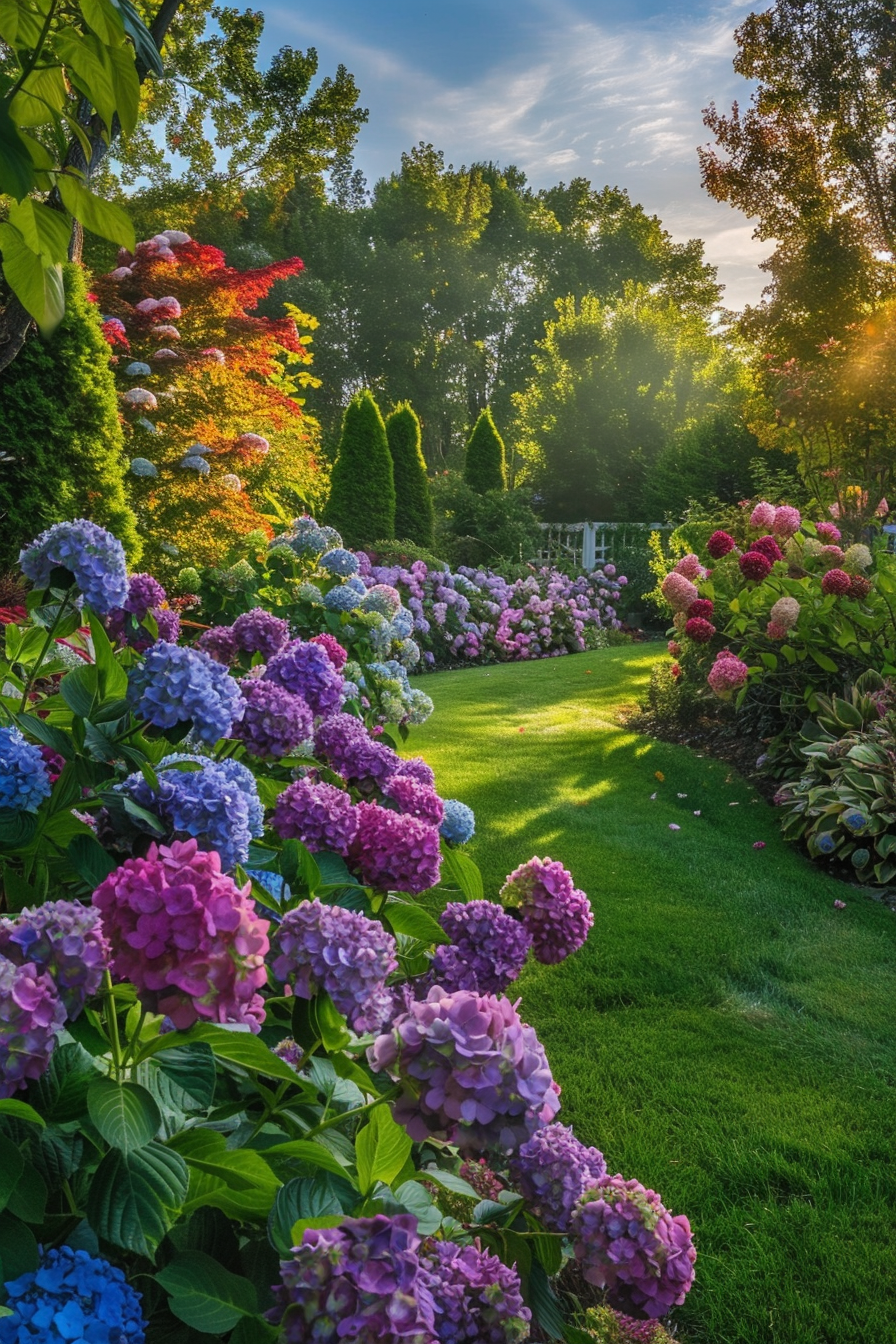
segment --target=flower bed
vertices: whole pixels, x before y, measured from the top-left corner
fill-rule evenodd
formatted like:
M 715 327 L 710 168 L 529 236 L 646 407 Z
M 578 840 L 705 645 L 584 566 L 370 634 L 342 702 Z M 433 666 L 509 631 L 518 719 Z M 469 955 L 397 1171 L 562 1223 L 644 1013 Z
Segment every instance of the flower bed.
M 687 1218 L 667 1212 L 655 1192 L 615 1175 L 558 1120 L 561 1099 L 543 1048 L 510 992 L 528 957 L 551 965 L 577 952 L 594 921 L 590 903 L 558 860 L 533 858 L 511 874 L 495 902 L 463 847 L 475 821 L 463 803 L 440 798 L 425 760 L 401 757 L 381 724 L 382 706 L 347 679 L 352 656 L 370 640 L 365 613 L 394 624 L 402 608 L 393 587 L 372 581 L 351 613 L 325 606 L 326 595 L 352 578 L 350 553 L 312 558 L 334 581 L 300 609 L 301 634 L 287 616 L 295 568 L 252 570 L 285 585 L 186 646 L 175 611 L 150 576 L 126 576 L 123 551 L 110 535 L 81 522 L 54 526 L 22 554 L 31 583 L 26 621 L 9 623 L 0 694 L 0 856 L 7 913 L 0 922 L 0 1134 L 9 1194 L 0 1243 L 8 1315 L 0 1315 L 0 1341 L 89 1339 L 105 1344 L 188 1338 L 190 1329 L 220 1340 L 516 1341 L 536 1330 L 569 1331 L 549 1281 L 575 1261 L 625 1338 L 651 1338 L 641 1323 L 663 1317 L 691 1288 L 695 1255 Z M 308 639 L 306 607 L 336 618 Z M 578 1338 L 595 1338 L 583 1313 Z

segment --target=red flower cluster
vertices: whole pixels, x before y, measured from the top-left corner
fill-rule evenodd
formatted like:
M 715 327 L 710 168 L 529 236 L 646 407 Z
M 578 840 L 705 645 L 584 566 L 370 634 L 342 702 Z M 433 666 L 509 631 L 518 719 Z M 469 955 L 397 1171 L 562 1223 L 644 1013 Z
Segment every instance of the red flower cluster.
M 739 565 L 745 578 L 758 582 L 764 580 L 771 572 L 772 564 L 766 556 L 758 551 L 751 550 L 740 556 Z

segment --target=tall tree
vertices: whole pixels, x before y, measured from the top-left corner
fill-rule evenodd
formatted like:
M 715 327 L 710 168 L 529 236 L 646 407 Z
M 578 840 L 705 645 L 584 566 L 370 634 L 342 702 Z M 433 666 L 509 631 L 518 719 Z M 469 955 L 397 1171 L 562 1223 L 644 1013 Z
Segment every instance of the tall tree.
M 392 461 L 384 422 L 376 402 L 369 391 L 364 391 L 351 400 L 345 412 L 338 456 L 332 470 L 330 493 L 324 513 L 325 521 L 339 530 L 347 546 L 356 547 L 394 538 L 396 500 Z
M 395 509 L 395 534 L 397 538 L 410 540 L 425 548 L 433 546 L 434 516 L 426 463 L 422 452 L 420 422 L 410 403 L 403 403 L 394 409 L 386 420 L 387 441 L 392 459 L 396 502 Z
M 464 467 L 464 480 L 470 488 L 482 495 L 490 491 L 504 491 L 507 487 L 506 457 L 504 443 L 495 425 L 490 408 L 485 408 L 479 415 L 466 447 Z

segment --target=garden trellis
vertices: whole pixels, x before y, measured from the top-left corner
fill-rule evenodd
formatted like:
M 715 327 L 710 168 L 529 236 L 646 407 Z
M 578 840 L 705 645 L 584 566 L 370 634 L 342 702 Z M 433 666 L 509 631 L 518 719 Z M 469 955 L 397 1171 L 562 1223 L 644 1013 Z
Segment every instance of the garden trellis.
M 673 526 L 667 523 L 615 522 L 586 522 L 566 523 L 546 522 L 541 524 L 545 536 L 537 558 L 544 563 L 566 562 L 589 572 L 613 559 L 617 552 L 640 545 L 646 547 L 648 534 L 654 531 L 670 532 Z

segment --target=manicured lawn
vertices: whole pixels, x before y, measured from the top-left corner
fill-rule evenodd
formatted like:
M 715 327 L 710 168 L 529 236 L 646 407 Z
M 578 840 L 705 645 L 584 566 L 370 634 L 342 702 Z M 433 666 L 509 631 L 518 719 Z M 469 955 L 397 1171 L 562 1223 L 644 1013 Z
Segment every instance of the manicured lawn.
M 488 894 L 495 897 L 505 874 L 534 854 L 561 859 L 591 896 L 597 921 L 586 949 L 561 967 L 529 970 L 521 983 L 525 1017 L 538 1029 L 563 1092 L 563 1116 L 581 1137 L 603 1149 L 610 1167 L 657 1189 L 674 1211 L 689 1214 L 699 1249 L 697 1285 L 675 1317 L 689 1344 L 879 1344 L 896 1340 L 893 1246 L 896 1242 L 896 1176 L 892 1162 L 896 1125 L 896 915 L 824 875 L 780 841 L 773 811 L 724 765 L 622 729 L 617 708 L 635 699 L 659 647 L 616 649 L 554 660 L 442 674 L 424 679 L 437 711 L 409 743 L 434 765 L 440 791 L 474 807 L 479 832 L 468 850 L 483 868 Z

